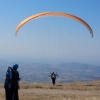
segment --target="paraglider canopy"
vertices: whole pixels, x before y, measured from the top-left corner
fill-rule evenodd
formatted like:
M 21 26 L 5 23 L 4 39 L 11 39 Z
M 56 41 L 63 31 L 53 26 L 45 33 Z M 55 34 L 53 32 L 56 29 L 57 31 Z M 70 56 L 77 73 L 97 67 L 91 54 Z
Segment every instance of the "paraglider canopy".
M 82 19 L 74 15 L 66 13 L 60 12 L 44 12 L 42 13 L 36 14 L 27 18 L 20 23 L 17 27 L 16 30 L 16 34 L 14 35 L 17 35 L 20 28 L 26 23 L 37 18 L 39 18 L 49 16 L 59 16 L 73 19 L 78 21 L 84 25 L 89 31 L 90 32 L 92 37 L 93 37 L 93 33 L 92 28 L 87 24 L 89 23 L 87 23 Z

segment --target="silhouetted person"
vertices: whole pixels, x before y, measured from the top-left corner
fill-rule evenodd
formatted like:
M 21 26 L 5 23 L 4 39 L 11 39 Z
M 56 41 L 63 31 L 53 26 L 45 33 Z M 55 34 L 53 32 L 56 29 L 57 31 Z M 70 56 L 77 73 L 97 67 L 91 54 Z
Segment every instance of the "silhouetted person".
M 5 90 L 6 100 L 19 100 L 18 91 L 19 87 L 19 83 L 20 79 L 19 76 L 19 72 L 17 70 L 19 66 L 17 65 L 19 64 L 15 64 L 14 66 L 13 64 L 13 68 L 9 67 L 8 68 L 7 72 L 6 73 L 6 77 L 4 86 Z
M 57 76 L 54 72 L 51 74 L 52 84 L 55 85 L 56 76 Z

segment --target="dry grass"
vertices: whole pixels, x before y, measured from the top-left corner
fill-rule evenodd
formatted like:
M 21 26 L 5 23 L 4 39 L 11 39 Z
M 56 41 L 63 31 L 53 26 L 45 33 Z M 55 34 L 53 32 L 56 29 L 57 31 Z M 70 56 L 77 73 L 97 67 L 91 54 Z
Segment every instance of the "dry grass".
M 56 85 L 54 86 L 51 84 L 43 82 L 41 83 L 20 83 L 20 85 L 19 96 L 20 100 L 100 100 L 100 82 L 99 80 L 95 81 L 97 80 L 89 82 L 78 82 L 78 81 L 71 83 L 56 83 Z M 0 84 L 0 100 L 5 100 L 5 95 L 3 87 L 3 84 Z
M 63 89 L 67 90 L 65 89 L 70 90 L 100 90 L 100 81 L 96 80 L 97 81 L 84 82 L 80 82 L 78 81 L 70 83 L 63 83 L 59 82 L 61 83 L 56 83 L 56 85 L 54 86 L 51 84 L 43 82 L 41 83 L 20 83 L 20 87 L 23 89 L 27 89 L 38 88 L 51 89 Z
M 4 84 L 0 84 L 0 88 L 3 88 L 4 86 Z

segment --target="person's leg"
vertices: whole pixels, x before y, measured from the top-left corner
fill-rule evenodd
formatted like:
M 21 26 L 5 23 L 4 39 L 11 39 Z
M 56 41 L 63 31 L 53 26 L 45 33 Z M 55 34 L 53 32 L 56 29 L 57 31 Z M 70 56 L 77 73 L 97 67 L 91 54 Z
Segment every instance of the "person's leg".
M 12 90 L 8 89 L 5 89 L 5 99 L 8 100 L 12 100 Z
M 8 100 L 8 92 L 6 88 L 5 91 L 5 100 Z
M 11 89 L 9 93 L 9 100 L 13 100 L 13 90 Z
M 54 79 L 54 82 L 53 82 L 55 86 L 55 77 Z
M 18 91 L 18 89 L 14 90 L 14 100 L 19 100 Z
M 52 82 L 54 86 L 55 84 L 55 78 L 52 78 Z

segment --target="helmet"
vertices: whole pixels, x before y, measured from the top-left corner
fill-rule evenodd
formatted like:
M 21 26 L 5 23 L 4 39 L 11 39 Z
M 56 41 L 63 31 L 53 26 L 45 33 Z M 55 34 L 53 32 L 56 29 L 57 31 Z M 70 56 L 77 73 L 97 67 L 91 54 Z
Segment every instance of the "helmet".
M 13 69 L 17 69 L 19 67 L 18 64 L 14 64 L 13 67 Z

